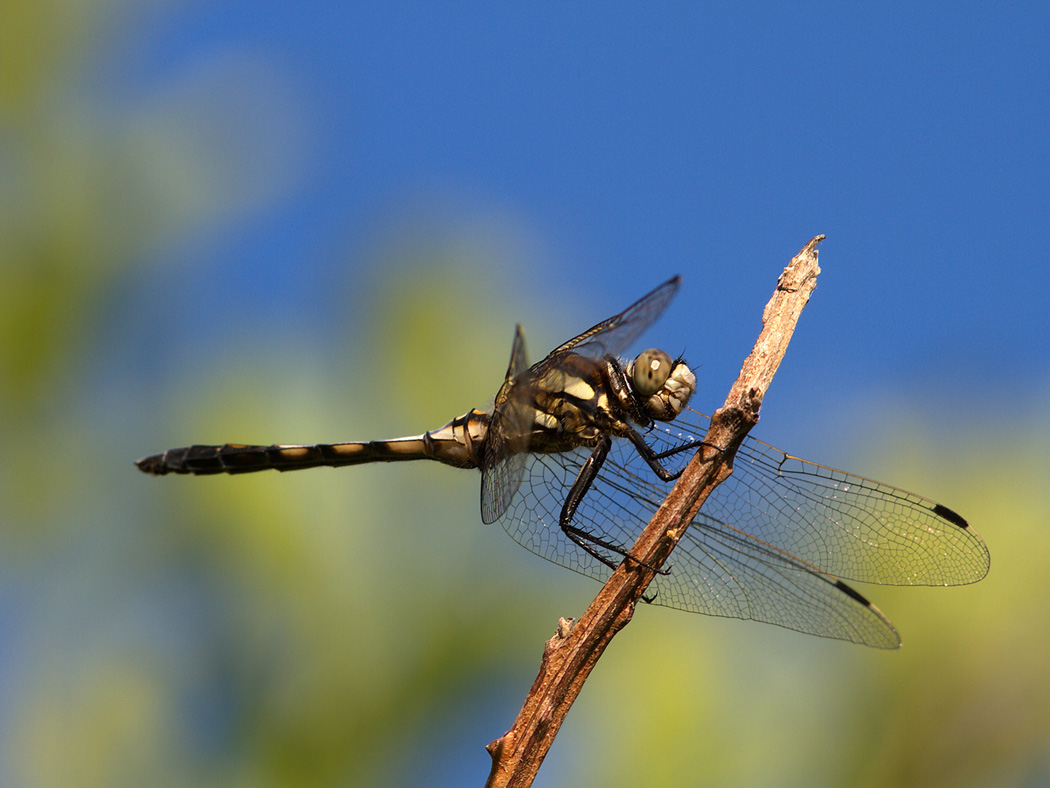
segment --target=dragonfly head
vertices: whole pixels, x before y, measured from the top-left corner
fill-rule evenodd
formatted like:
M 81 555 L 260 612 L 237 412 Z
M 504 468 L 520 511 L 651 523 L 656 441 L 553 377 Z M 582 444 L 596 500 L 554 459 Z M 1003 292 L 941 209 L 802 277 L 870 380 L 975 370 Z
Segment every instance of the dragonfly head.
M 682 359 L 674 360 L 665 352 L 655 349 L 648 349 L 639 354 L 629 365 L 627 371 L 634 391 L 648 416 L 658 421 L 671 421 L 677 417 L 695 391 L 696 382 L 694 374 Z

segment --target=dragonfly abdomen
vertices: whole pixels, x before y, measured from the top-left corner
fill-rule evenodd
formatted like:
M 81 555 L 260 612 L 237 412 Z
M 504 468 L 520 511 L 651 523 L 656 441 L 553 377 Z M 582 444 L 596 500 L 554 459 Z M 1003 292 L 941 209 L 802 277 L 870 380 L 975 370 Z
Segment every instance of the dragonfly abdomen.
M 174 449 L 138 460 L 135 464 L 142 472 L 154 475 L 181 474 L 205 475 L 246 473 L 270 469 L 286 471 L 326 466 L 335 467 L 376 462 L 387 462 L 429 459 L 462 468 L 478 468 L 477 452 L 487 433 L 488 415 L 480 411 L 472 410 L 440 429 L 417 436 L 386 440 L 306 445 L 246 445 L 242 444 L 198 445 Z
M 155 475 L 178 474 L 206 475 L 223 473 L 234 474 L 272 469 L 285 471 L 324 466 L 338 466 L 377 462 L 428 458 L 421 439 L 309 445 L 244 445 L 240 444 L 200 445 L 174 449 L 135 462 L 143 472 Z

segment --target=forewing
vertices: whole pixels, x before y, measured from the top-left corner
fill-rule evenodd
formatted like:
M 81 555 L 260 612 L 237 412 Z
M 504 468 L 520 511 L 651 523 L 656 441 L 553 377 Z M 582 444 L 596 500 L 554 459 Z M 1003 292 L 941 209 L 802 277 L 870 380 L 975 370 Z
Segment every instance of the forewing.
M 563 344 L 549 354 L 548 359 L 568 351 L 599 359 L 607 355 L 617 356 L 627 349 L 665 310 L 680 286 L 680 277 L 676 276 L 661 285 L 617 315 L 598 324 Z
M 733 474 L 715 490 L 703 507 L 702 513 L 842 579 L 896 585 L 953 585 L 979 581 L 988 571 L 990 554 L 979 536 L 956 512 L 925 498 L 881 483 L 796 458 L 750 436 L 745 439 L 734 460 Z M 704 436 L 710 422 L 705 415 L 688 408 L 675 422 L 655 428 L 646 437 L 657 451 Z

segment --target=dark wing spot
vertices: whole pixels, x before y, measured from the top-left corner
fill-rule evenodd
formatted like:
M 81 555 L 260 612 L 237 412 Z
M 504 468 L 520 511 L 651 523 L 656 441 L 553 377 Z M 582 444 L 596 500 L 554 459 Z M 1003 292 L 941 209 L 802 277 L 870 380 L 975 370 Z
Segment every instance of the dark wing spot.
M 836 580 L 835 583 L 836 587 L 861 604 L 867 607 L 871 607 L 871 603 L 867 599 L 854 589 L 841 581 Z
M 951 523 L 962 529 L 969 528 L 967 521 L 954 511 L 940 504 L 936 504 L 933 508 L 934 514 Z

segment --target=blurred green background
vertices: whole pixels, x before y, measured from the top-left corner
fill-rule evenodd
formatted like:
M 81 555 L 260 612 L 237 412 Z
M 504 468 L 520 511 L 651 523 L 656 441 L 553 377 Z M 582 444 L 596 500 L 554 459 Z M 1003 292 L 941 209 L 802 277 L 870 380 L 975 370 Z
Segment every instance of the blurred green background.
M 585 6 L 390 5 L 385 11 L 297 5 L 3 0 L 0 14 L 0 784 L 7 786 L 208 786 L 481 785 L 489 768 L 483 746 L 510 726 L 559 616 L 578 615 L 598 586 L 530 555 L 478 517 L 478 474 L 420 465 L 197 479 L 147 479 L 132 468 L 134 458 L 191 442 L 316 442 L 412 435 L 486 402 L 501 381 L 515 321 L 523 322 L 534 358 L 680 271 L 686 282 L 652 341 L 700 366 L 699 409 L 717 408 L 752 340 L 779 270 L 812 235 L 825 231 L 822 280 L 767 402 L 758 436 L 793 452 L 924 493 L 963 513 L 990 544 L 993 571 L 980 585 L 954 589 L 861 588 L 901 629 L 905 646 L 891 655 L 760 626 L 644 607 L 603 658 L 560 734 L 537 786 L 1050 786 L 1050 613 L 1045 576 L 1050 556 L 1050 357 L 1047 331 L 1047 9 L 1035 4 L 1005 14 L 957 4 L 863 12 L 818 4 L 786 13 L 775 5 L 715 10 L 620 5 L 599 17 Z

